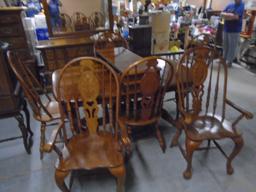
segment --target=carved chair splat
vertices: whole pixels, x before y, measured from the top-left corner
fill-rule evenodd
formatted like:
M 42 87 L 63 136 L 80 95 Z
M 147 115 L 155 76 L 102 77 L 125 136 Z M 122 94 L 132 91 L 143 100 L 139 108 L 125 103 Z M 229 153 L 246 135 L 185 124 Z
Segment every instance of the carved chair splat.
M 131 65 L 125 70 L 120 79 L 121 90 L 122 94 L 120 100 L 121 102 L 120 107 L 123 109 L 119 110 L 124 112 L 120 114 L 119 121 L 120 127 L 123 127 L 123 129 L 128 129 L 128 133 L 132 134 L 132 128 L 138 128 L 144 126 L 155 125 L 156 129 L 156 136 L 164 153 L 166 148 L 165 140 L 160 130 L 158 125 L 161 115 L 163 101 L 167 85 L 172 79 L 174 70 L 173 65 L 170 61 L 156 57 L 148 57 L 138 61 Z

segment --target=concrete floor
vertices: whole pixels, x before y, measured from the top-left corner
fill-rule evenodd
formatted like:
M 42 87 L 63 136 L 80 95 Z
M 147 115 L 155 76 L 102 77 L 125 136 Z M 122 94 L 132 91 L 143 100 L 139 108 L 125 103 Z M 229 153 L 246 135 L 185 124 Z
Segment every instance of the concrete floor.
M 127 171 L 126 192 L 164 192 L 168 191 L 183 192 L 199 192 L 203 191 L 212 192 L 256 192 L 256 125 L 256 118 L 249 121 L 245 120 L 241 122 L 240 127 L 243 132 L 245 143 L 244 147 L 242 151 L 233 163 L 235 170 L 234 174 L 231 176 L 226 175 L 225 163 L 225 159 L 218 150 L 213 149 L 209 153 L 205 152 L 196 152 L 194 156 L 193 167 L 193 175 L 192 179 L 188 181 L 183 179 L 182 173 L 186 166 L 186 163 L 181 154 L 178 148 L 168 148 L 165 154 L 162 153 L 156 139 L 152 138 L 145 139 L 137 141 L 137 147 L 134 151 L 131 159 L 127 165 Z M 59 191 L 55 185 L 54 176 L 54 164 L 57 156 L 54 153 L 45 155 L 44 159 L 40 162 L 39 155 L 39 123 L 32 119 L 31 126 L 34 132 L 34 144 L 31 155 L 27 155 L 23 147 L 22 140 L 16 140 L 0 144 L 0 191 L 3 192 L 55 192 Z M 236 66 L 229 70 L 229 77 L 228 96 L 235 102 L 247 109 L 256 114 L 256 76 L 247 71 Z M 106 192 L 115 191 L 115 179 L 107 174 L 88 177 L 86 174 L 80 173 L 79 177 L 75 177 L 74 183 L 72 187 L 72 191 L 79 192 L 83 191 L 98 192 Z M 6 119 L 0 121 L 0 139 L 18 135 L 20 134 L 15 119 Z M 162 120 L 161 124 L 168 146 L 174 133 L 175 129 Z M 228 139 L 221 142 L 226 150 L 232 149 L 233 144 Z

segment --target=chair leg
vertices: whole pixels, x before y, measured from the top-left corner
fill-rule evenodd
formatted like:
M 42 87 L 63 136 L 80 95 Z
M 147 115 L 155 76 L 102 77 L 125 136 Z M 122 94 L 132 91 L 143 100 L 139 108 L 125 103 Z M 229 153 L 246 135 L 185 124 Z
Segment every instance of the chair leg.
M 175 91 L 175 95 L 176 105 L 176 122 L 179 118 L 180 114 L 179 109 L 179 105 L 178 107 L 179 103 L 179 96 L 177 91 Z
M 126 173 L 125 166 L 124 165 L 114 168 L 110 168 L 109 170 L 114 177 L 116 177 L 117 181 L 117 190 L 115 191 L 120 192 L 125 192 L 125 179 Z
M 40 135 L 41 133 L 40 140 L 40 159 L 42 160 L 43 159 L 45 142 L 45 135 L 46 123 L 44 122 L 41 123 L 41 128 L 40 133 L 41 131 Z
M 70 191 L 67 187 L 64 180 L 66 180 L 64 179 L 68 176 L 69 172 L 70 171 L 61 171 L 56 169 L 55 172 L 55 180 L 56 184 L 61 191 L 64 192 L 68 192 Z
M 24 119 L 23 115 L 19 112 L 15 117 L 18 122 L 18 126 L 20 129 L 22 134 L 23 142 L 25 149 L 28 154 L 31 154 L 31 145 L 28 138 L 28 131 L 24 123 Z
M 200 146 L 201 142 L 202 141 L 196 142 L 191 140 L 187 138 L 186 139 L 186 153 L 187 167 L 185 171 L 183 173 L 183 177 L 186 179 L 190 179 L 192 176 L 192 160 L 193 152 Z
M 227 168 L 227 174 L 231 175 L 231 173 L 232 175 L 234 171 L 231 162 L 232 164 L 232 160 L 238 155 L 242 148 L 244 143 L 243 140 L 242 136 L 240 136 L 238 137 L 232 138 L 233 141 L 235 145 L 233 150 L 229 157 L 228 156 L 226 168 Z
M 30 126 L 30 115 L 29 111 L 27 107 L 27 103 L 24 99 L 23 108 L 23 110 L 25 114 L 26 120 L 26 122 L 27 128 L 30 134 L 30 136 L 33 136 L 33 133 Z
M 160 145 L 160 146 L 162 150 L 164 154 L 166 150 L 166 144 L 165 139 L 161 131 L 160 131 L 158 123 L 156 125 L 156 136 Z
M 210 138 L 207 142 L 207 150 L 211 148 L 211 141 Z
M 182 128 L 179 122 L 177 122 L 176 125 L 176 132 L 172 140 L 171 145 L 170 147 L 174 147 L 178 145 L 178 141 L 180 136 L 182 133 Z

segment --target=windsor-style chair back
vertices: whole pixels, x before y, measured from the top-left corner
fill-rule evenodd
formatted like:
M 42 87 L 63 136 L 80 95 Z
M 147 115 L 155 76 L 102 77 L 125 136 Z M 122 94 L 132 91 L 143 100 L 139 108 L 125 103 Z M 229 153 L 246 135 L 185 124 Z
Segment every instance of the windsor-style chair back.
M 105 27 L 105 18 L 102 12 L 97 11 L 93 13 L 92 12 L 91 19 L 94 25 L 94 28 L 103 27 Z
M 203 141 L 208 141 L 208 145 L 206 149 L 209 149 L 211 141 L 217 146 L 227 159 L 227 173 L 232 175 L 233 169 L 230 163 L 240 151 L 243 145 L 243 140 L 241 134 L 236 129 L 236 125 L 243 117 L 252 118 L 252 114 L 235 105 L 229 100 L 227 98 L 227 76 L 228 78 L 227 66 L 222 57 L 217 60 L 213 60 L 216 55 L 216 50 L 204 46 L 200 46 L 186 51 L 177 67 L 176 73 L 177 89 L 179 101 L 178 105 L 181 116 L 177 123 L 177 130 L 172 142 L 172 146 L 179 144 L 178 139 L 183 129 L 186 134 L 186 139 L 185 150 L 180 146 L 182 153 L 187 161 L 187 168 L 184 173 L 184 177 L 187 179 L 191 178 L 192 174 L 192 158 L 194 150 L 198 150 Z M 231 138 L 235 144 L 235 146 L 232 152 L 228 157 L 216 140 L 220 140 L 225 138 Z M 226 111 L 227 106 L 230 106 L 239 112 L 241 115 L 233 122 L 228 121 Z
M 73 24 L 72 19 L 69 15 L 65 13 L 61 13 L 60 16 L 62 22 L 61 23 L 61 29 L 62 31 L 71 32 L 73 31 Z
M 96 55 L 96 51 L 102 49 L 112 48 L 117 47 L 123 47 L 127 49 L 128 49 L 128 42 L 122 37 L 120 33 L 114 33 L 110 31 L 106 32 L 105 32 L 99 35 L 98 39 L 95 41 L 94 48 L 95 55 Z
M 66 129 L 64 136 L 65 146 L 59 157 L 59 163 L 56 169 L 56 183 L 62 191 L 68 191 L 64 179 L 70 171 L 80 169 L 91 170 L 97 168 L 107 168 L 117 178 L 118 184 L 117 191 L 122 191 L 124 187 L 125 169 L 122 151 L 123 147 L 120 143 L 124 140 L 122 132 L 117 125 L 117 120 L 119 105 L 117 101 L 119 90 L 118 78 L 114 70 L 106 63 L 96 58 L 90 57 L 81 57 L 72 60 L 61 71 L 58 83 L 57 92 L 57 98 L 61 106 L 63 117 L 69 120 L 69 129 Z
M 93 25 L 92 24 L 91 18 L 86 16 L 84 13 L 80 12 L 75 12 L 72 16 L 72 20 L 74 27 L 75 31 L 79 31 L 88 30 L 92 29 Z
M 169 60 L 162 59 L 157 57 L 148 57 L 143 59 L 136 62 L 128 67 L 123 73 L 121 77 L 120 83 L 121 94 L 120 95 L 121 101 L 121 105 L 120 105 L 122 113 L 120 114 L 119 121 L 120 126 L 127 128 L 131 136 L 132 128 L 151 125 L 156 125 L 156 135 L 161 147 L 164 152 L 166 147 L 164 138 L 158 126 L 159 120 L 161 116 L 161 112 L 166 89 L 168 85 L 168 83 L 172 80 L 174 72 L 173 65 Z
M 60 118 L 60 114 L 58 104 L 55 99 L 52 98 L 41 85 L 36 78 L 29 68 L 20 60 L 18 54 L 14 52 L 7 52 L 9 63 L 21 86 L 28 101 L 33 112 L 33 115 L 36 120 L 41 122 L 41 127 L 40 150 L 40 154 L 41 160 L 43 157 L 43 153 L 45 150 L 45 132 L 47 124 L 54 124 L 54 122 Z M 40 91 L 40 96 L 39 94 Z
M 216 49 L 215 37 L 209 34 L 204 33 L 200 33 L 202 34 L 197 35 L 191 39 L 188 45 L 188 48 L 199 47 L 205 46 L 207 47 Z

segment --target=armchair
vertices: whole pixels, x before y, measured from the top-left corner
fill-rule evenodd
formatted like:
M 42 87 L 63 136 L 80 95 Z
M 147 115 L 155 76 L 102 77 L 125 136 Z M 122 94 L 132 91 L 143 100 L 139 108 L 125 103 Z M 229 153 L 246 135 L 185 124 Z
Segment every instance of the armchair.
M 187 163 L 187 167 L 183 174 L 184 178 L 189 179 L 192 177 L 192 158 L 194 151 L 203 148 L 199 148 L 204 141 L 208 141 L 208 145 L 205 149 L 209 149 L 212 140 L 215 145 L 222 152 L 227 159 L 226 168 L 228 174 L 233 174 L 232 160 L 236 157 L 243 147 L 243 139 L 241 134 L 237 129 L 237 125 L 242 118 L 251 119 L 253 115 L 227 99 L 227 81 L 228 79 L 227 66 L 222 58 L 216 61 L 212 60 L 216 54 L 215 50 L 205 47 L 196 47 L 187 51 L 186 51 L 179 64 L 177 67 L 176 75 L 177 83 L 177 91 L 179 99 L 179 104 L 178 104 L 181 115 L 177 123 L 177 130 L 172 142 L 172 146 L 178 145 Z M 226 138 L 230 138 L 235 144 L 234 148 L 230 155 L 226 154 L 217 141 Z M 237 111 L 241 114 L 232 122 L 228 121 L 226 111 L 227 106 L 230 106 Z M 185 151 L 181 146 L 178 141 L 183 130 L 185 133 Z M 182 76 L 180 75 L 185 68 L 187 76 Z M 186 84 L 186 79 L 191 79 L 190 84 Z M 205 58 L 209 58 L 206 61 Z

